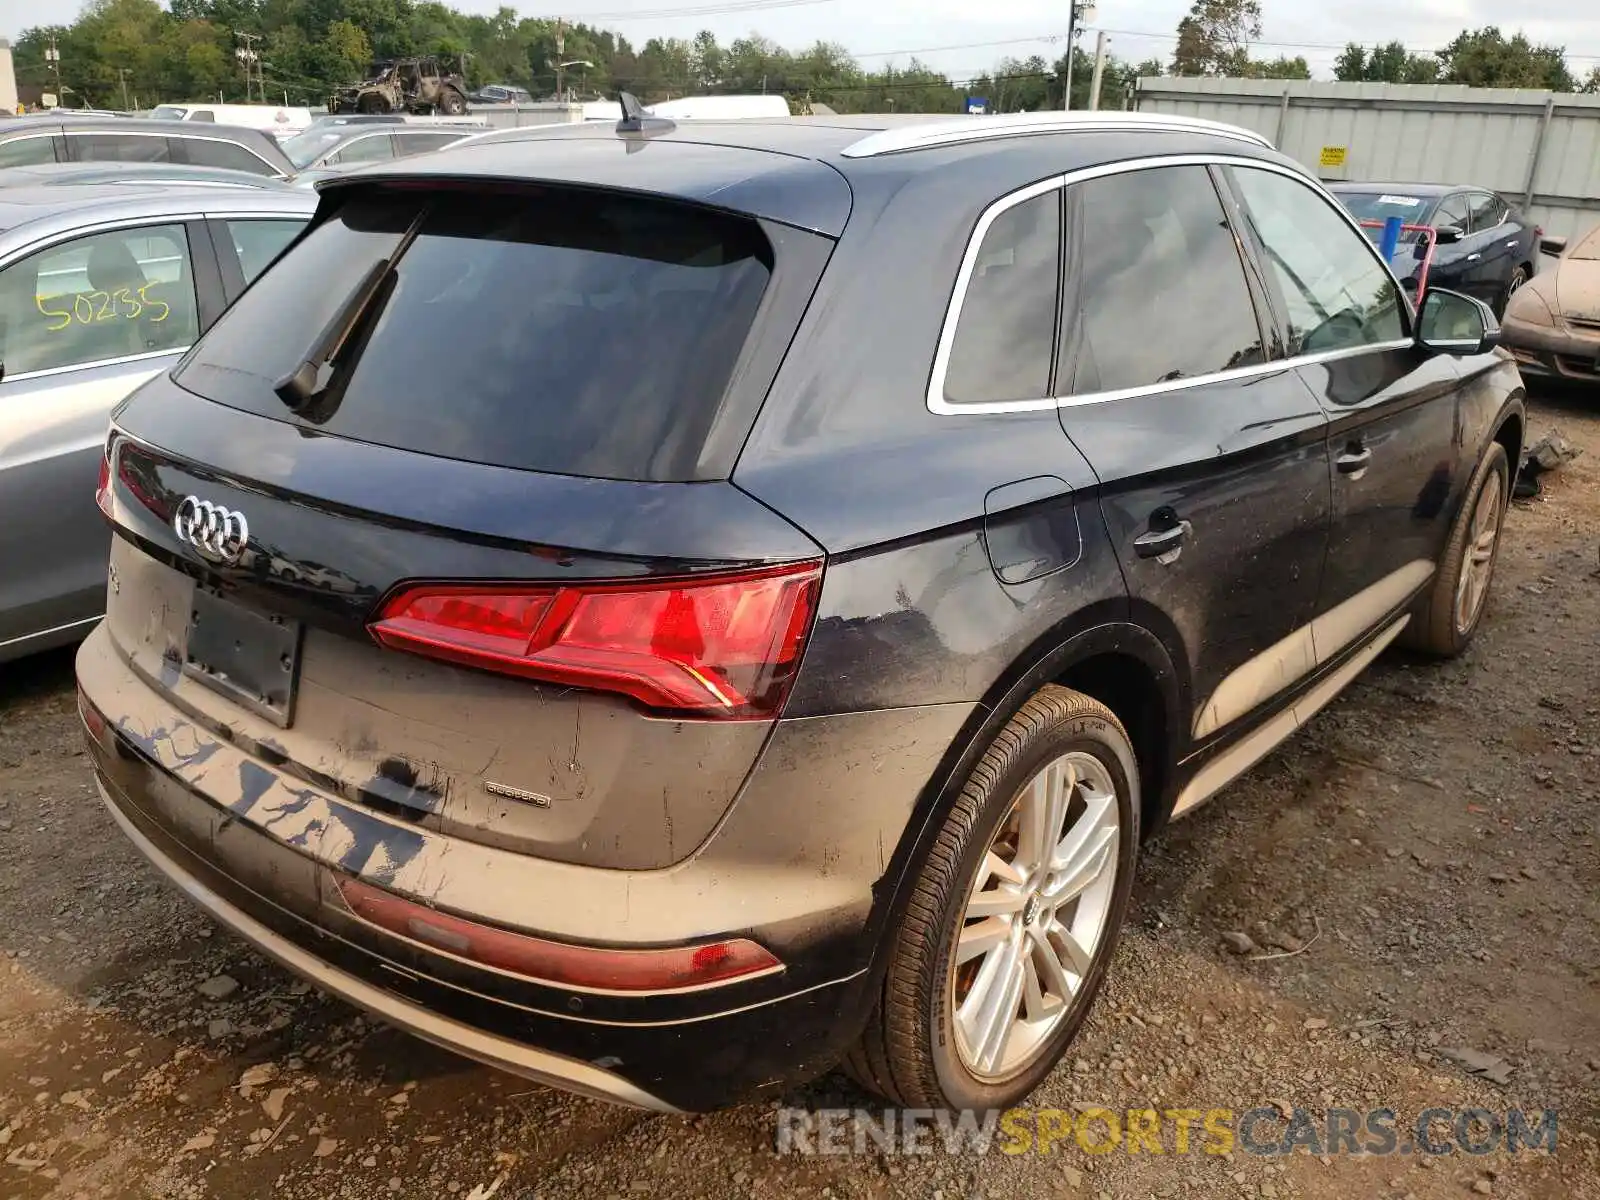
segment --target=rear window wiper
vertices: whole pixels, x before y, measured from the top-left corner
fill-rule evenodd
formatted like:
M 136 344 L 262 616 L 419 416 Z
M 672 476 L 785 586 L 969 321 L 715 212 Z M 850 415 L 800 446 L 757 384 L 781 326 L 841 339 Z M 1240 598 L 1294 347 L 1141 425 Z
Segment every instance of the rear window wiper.
M 345 359 L 354 337 L 386 304 L 397 280 L 397 263 L 416 236 L 426 215 L 425 209 L 411 224 L 390 254 L 373 265 L 322 329 L 295 369 L 273 385 L 274 392 L 296 415 L 305 415 L 327 390 Z

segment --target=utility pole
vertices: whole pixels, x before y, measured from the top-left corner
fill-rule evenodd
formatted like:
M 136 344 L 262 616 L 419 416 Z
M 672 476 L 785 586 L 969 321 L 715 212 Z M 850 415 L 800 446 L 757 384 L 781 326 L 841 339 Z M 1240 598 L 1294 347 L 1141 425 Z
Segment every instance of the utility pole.
M 236 50 L 236 56 L 244 66 L 246 85 L 246 103 L 250 102 L 253 94 L 251 89 L 253 66 L 255 79 L 260 83 L 261 102 L 265 103 L 264 79 L 260 75 L 259 67 L 254 64 L 259 64 L 259 56 L 253 48 L 254 43 L 262 40 L 262 35 L 234 31 L 236 36 L 244 43 L 243 47 Z
M 127 82 L 127 76 L 128 72 L 126 68 L 119 68 L 119 76 L 121 87 L 123 107 L 124 112 L 130 111 L 129 106 Z
M 558 18 L 556 25 L 556 98 L 558 102 L 564 102 L 565 98 L 564 87 L 564 22 Z
M 55 80 L 56 105 L 61 106 L 64 95 L 64 91 L 62 83 L 60 63 L 60 54 L 57 44 L 56 36 L 52 34 L 45 55 L 46 60 L 53 69 Z
M 1070 0 L 1068 32 L 1067 33 L 1067 57 L 1065 77 L 1065 94 L 1063 104 L 1063 110 L 1071 110 L 1073 68 L 1077 41 L 1085 23 L 1096 19 L 1096 8 L 1093 0 Z
M 1099 109 L 1101 88 L 1106 57 L 1106 48 L 1109 40 L 1105 31 L 1098 31 L 1094 66 L 1088 107 L 1092 111 Z

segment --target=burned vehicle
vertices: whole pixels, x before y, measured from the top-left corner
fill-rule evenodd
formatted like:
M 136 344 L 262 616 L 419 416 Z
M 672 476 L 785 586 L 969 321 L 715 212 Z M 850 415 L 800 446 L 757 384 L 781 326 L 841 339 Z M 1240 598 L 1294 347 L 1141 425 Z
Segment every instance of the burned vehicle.
M 423 114 L 461 115 L 467 111 L 465 79 L 459 71 L 447 71 L 436 55 L 373 62 L 368 78 L 340 89 L 328 99 L 329 113 L 383 114 L 405 112 Z

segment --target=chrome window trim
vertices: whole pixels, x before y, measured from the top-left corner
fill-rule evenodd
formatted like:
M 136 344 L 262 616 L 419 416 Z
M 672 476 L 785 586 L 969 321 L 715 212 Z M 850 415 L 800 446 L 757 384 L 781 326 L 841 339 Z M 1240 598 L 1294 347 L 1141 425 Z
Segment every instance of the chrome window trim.
M 1403 312 L 1411 314 L 1410 304 L 1390 264 L 1385 261 L 1354 217 L 1303 170 L 1256 158 L 1213 154 L 1180 154 L 1127 160 L 1090 167 L 1034 183 L 999 199 L 981 214 L 966 247 L 942 325 L 925 400 L 928 411 L 938 415 L 1015 413 L 1076 407 L 1206 386 L 1214 383 L 1245 379 L 1365 354 L 1406 348 L 1416 344 L 1412 337 L 1291 357 L 1208 374 L 1129 388 L 1058 397 L 1005 401 L 953 402 L 945 398 L 944 388 L 957 325 L 981 245 L 994 221 L 1011 208 L 1045 193 L 1096 179 L 1137 171 L 1182 166 L 1214 166 L 1264 170 L 1299 182 L 1340 215 L 1361 244 L 1388 275 L 1400 298 Z
M 145 130 L 131 130 L 101 129 L 95 130 L 62 128 L 60 135 L 67 138 L 92 136 L 147 137 L 211 142 L 232 145 L 251 155 L 270 170 L 272 177 L 285 178 L 281 169 L 251 147 L 229 138 L 185 131 L 160 132 Z M 74 160 L 79 161 L 118 161 L 114 160 Z
M 29 256 L 65 242 L 88 236 L 120 229 L 148 226 L 182 225 L 188 222 L 206 219 L 205 215 L 198 212 L 177 213 L 104 219 L 43 236 L 38 240 L 0 256 L 0 273 Z
M 912 123 L 875 132 L 855 142 L 840 152 L 844 158 L 863 158 L 1007 137 L 1073 132 L 1186 132 L 1227 137 L 1271 148 L 1268 138 L 1240 127 L 1198 118 L 1167 114 L 1125 114 L 1047 111 L 1043 112 L 980 116 Z
M 160 358 L 185 354 L 191 346 L 184 346 L 104 359 L 87 361 L 59 367 L 7 374 L 0 385 L 39 379 L 100 368 L 137 363 Z

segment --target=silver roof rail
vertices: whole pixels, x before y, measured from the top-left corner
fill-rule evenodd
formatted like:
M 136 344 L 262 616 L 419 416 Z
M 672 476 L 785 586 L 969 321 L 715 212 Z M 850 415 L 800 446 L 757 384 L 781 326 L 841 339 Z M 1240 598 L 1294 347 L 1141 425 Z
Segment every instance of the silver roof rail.
M 1151 113 L 1113 113 L 1089 111 L 1049 111 L 1041 112 L 960 117 L 899 125 L 871 134 L 841 151 L 845 158 L 864 158 L 987 139 L 1064 132 L 1171 131 L 1227 137 L 1272 149 L 1269 139 L 1237 126 L 1193 117 Z

